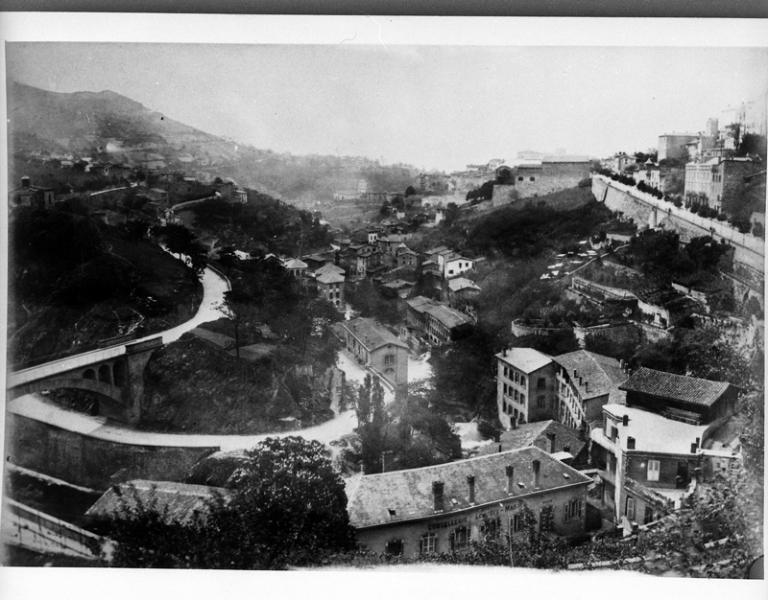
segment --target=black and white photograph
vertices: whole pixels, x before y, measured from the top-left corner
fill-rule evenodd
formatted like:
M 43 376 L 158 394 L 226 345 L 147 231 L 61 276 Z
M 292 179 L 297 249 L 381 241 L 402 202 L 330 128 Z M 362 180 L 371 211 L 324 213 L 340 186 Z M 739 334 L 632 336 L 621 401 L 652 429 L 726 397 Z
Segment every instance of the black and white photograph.
M 764 546 L 764 323 L 768 30 L 764 23 L 680 21 L 681 38 L 672 23 L 630 23 L 613 32 L 568 21 L 556 35 L 539 21 L 492 20 L 482 27 L 463 19 L 445 35 L 439 20 L 420 38 L 418 21 L 337 21 L 323 34 L 331 17 L 227 29 L 225 21 L 197 19 L 185 35 L 184 21 L 144 15 L 147 31 L 82 31 L 68 39 L 58 29 L 4 36 L 3 256 L 4 432 L 1 564 L 43 574 L 58 567 L 276 571 L 368 573 L 492 572 L 501 590 L 514 588 L 514 573 L 580 577 L 598 594 L 603 581 L 678 579 L 762 579 Z

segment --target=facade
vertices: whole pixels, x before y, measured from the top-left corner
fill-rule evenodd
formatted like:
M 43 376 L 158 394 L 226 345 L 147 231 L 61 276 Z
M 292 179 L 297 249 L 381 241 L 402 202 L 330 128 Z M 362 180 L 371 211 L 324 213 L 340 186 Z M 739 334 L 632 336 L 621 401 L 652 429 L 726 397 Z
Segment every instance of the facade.
M 35 186 L 31 184 L 31 179 L 25 176 L 21 178 L 21 186 L 10 191 L 10 207 L 22 206 L 31 207 L 42 209 L 47 209 L 52 207 L 55 201 L 55 197 L 53 188 Z
M 450 343 L 457 332 L 473 324 L 472 319 L 465 314 L 436 301 L 422 296 L 418 296 L 407 301 L 406 318 L 406 325 L 411 331 L 411 335 L 420 335 L 426 338 L 431 345 L 437 346 Z
M 448 292 L 449 300 L 452 304 L 460 301 L 474 299 L 480 294 L 480 287 L 470 280 L 462 277 L 458 277 L 448 281 Z
M 316 275 L 317 289 L 319 295 L 329 301 L 338 309 L 343 309 L 344 305 L 344 287 L 345 279 L 344 275 L 337 272 L 325 272 Z
M 590 161 L 588 157 L 580 156 L 549 156 L 542 159 L 540 165 L 518 165 L 513 175 L 513 185 L 518 197 L 525 198 L 548 194 L 569 188 L 575 187 L 590 174 Z
M 531 348 L 510 348 L 496 355 L 497 361 L 497 407 L 499 420 L 505 429 L 511 429 L 522 423 L 551 419 L 557 414 L 554 380 L 555 365 L 551 357 Z
M 606 403 L 620 401 L 623 396 L 618 387 L 628 378 L 616 359 L 584 350 L 578 350 L 555 357 L 556 366 L 555 370 L 557 402 L 557 420 L 570 427 L 577 428 L 585 427 L 601 418 L 602 408 Z
M 691 142 L 698 140 L 698 135 L 689 133 L 673 133 L 669 134 L 664 134 L 659 136 L 658 145 L 658 153 L 657 157 L 659 161 L 667 159 L 680 159 L 687 160 L 687 150 L 686 146 Z
M 680 422 L 637 408 L 615 404 L 608 404 L 603 407 L 603 420 L 600 426 L 591 431 L 591 459 L 602 481 L 601 497 L 604 504 L 612 509 L 617 523 L 625 517 L 631 522 L 642 524 L 654 520 L 667 511 L 680 506 L 681 500 L 691 492 L 690 486 L 700 462 L 701 448 L 708 428 Z
M 396 259 L 396 266 L 401 267 L 416 268 L 418 264 L 418 254 L 403 244 L 401 244 L 395 249 Z
M 685 168 L 685 183 L 684 190 L 686 197 L 690 194 L 697 194 L 704 204 L 719 211 L 722 209 L 723 202 L 729 202 L 738 199 L 744 190 L 744 178 L 758 171 L 761 166 L 751 159 L 743 157 L 735 158 L 722 158 L 717 157 L 701 162 L 689 162 Z
M 408 346 L 373 319 L 361 317 L 337 324 L 339 332 L 346 349 L 364 366 L 390 383 L 395 388 L 395 394 L 398 398 L 407 396 L 408 370 Z
M 693 424 L 710 423 L 733 413 L 738 390 L 729 383 L 712 381 L 704 379 L 673 374 L 642 367 L 634 372 L 620 387 L 626 394 L 626 406 L 639 408 L 659 414 L 665 417 Z
M 591 479 L 552 457 L 536 446 L 428 467 L 360 476 L 348 481 L 347 488 L 349 518 L 361 548 L 371 552 L 411 556 L 469 549 L 471 542 L 524 535 L 523 510 L 530 509 L 539 524 L 544 519 L 550 520 L 555 534 L 566 537 L 578 536 L 584 532 L 586 519 L 586 491 Z
M 661 172 L 659 166 L 652 163 L 650 160 L 645 163 L 634 173 L 632 175 L 636 182 L 642 182 L 649 186 L 660 190 L 662 189 L 661 176 Z

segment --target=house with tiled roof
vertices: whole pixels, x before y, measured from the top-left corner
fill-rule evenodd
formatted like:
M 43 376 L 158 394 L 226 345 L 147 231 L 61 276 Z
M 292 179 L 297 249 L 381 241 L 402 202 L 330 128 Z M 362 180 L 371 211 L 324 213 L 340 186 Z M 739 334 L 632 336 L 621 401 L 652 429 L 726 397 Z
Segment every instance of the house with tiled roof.
M 551 522 L 555 534 L 566 537 L 581 535 L 585 528 L 587 486 L 593 483 L 591 479 L 535 446 L 427 467 L 357 476 L 347 482 L 348 510 L 351 525 L 355 528 L 359 545 L 371 552 L 410 556 L 464 550 L 474 541 L 512 538 L 525 535 L 523 514 L 527 507 L 539 523 L 544 519 Z
M 489 454 L 535 446 L 563 461 L 573 465 L 585 464 L 587 460 L 587 438 L 574 429 L 566 426 L 554 420 L 545 420 L 523 424 L 502 433 L 496 443 L 483 446 L 479 454 Z
M 435 300 L 420 295 L 406 301 L 407 308 L 406 313 L 406 325 L 409 330 L 410 335 L 417 337 L 424 337 L 429 344 L 437 346 L 450 343 L 456 335 L 473 324 L 473 320 L 467 315 Z
M 318 295 L 330 302 L 338 309 L 344 309 L 344 292 L 345 276 L 342 269 L 329 263 L 326 267 L 322 268 L 315 273 Z
M 375 374 L 381 377 L 394 387 L 396 397 L 404 396 L 407 392 L 408 348 L 406 344 L 382 325 L 373 319 L 362 317 L 334 324 L 334 330 L 341 339 L 347 351 L 362 365 Z
M 709 423 L 731 414 L 734 410 L 738 388 L 727 382 L 722 382 L 664 372 L 642 367 L 635 371 L 619 388 L 626 393 L 626 404 L 660 414 L 666 417 L 696 424 Z
M 579 428 L 600 420 L 603 406 L 609 402 L 618 403 L 623 402 L 623 394 L 619 386 L 629 377 L 617 359 L 584 350 L 579 350 L 559 355 L 554 358 L 556 365 L 555 373 L 558 411 L 557 420 L 571 427 Z
M 291 258 L 283 261 L 283 267 L 293 276 L 297 278 L 302 277 L 306 272 L 309 266 L 305 262 L 297 258 Z
M 96 520 L 119 518 L 127 511 L 131 511 L 140 506 L 154 506 L 158 514 L 169 522 L 176 522 L 189 525 L 197 519 L 204 519 L 209 513 L 211 504 L 220 498 L 225 502 L 231 498 L 231 492 L 226 488 L 162 481 L 140 480 L 132 480 L 111 486 L 86 512 L 85 517 Z
M 510 348 L 497 355 L 497 403 L 499 419 L 506 430 L 523 423 L 552 419 L 574 429 L 586 427 L 592 422 L 600 419 L 602 406 L 609 402 L 623 402 L 623 392 L 617 387 L 629 377 L 616 359 L 584 350 L 580 350 L 551 357 L 532 348 Z

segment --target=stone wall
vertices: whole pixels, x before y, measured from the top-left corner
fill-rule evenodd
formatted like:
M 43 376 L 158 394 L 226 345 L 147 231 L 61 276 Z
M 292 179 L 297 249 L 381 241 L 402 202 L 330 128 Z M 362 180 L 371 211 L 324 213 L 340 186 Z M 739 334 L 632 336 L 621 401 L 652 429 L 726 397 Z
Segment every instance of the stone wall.
M 112 484 L 138 478 L 168 481 L 182 481 L 195 463 L 202 458 L 218 450 L 218 447 L 167 447 L 124 444 L 98 439 L 88 435 L 63 429 L 23 416 L 7 413 L 8 433 L 5 451 L 6 459 L 15 464 L 78 485 L 104 491 Z
M 595 173 L 592 177 L 592 193 L 599 202 L 604 202 L 609 209 L 623 213 L 626 217 L 632 217 L 641 229 L 645 226 L 652 227 L 662 227 L 678 232 L 683 243 L 687 243 L 693 238 L 708 235 L 734 246 L 734 260 L 757 272 L 763 272 L 765 259 L 765 240 L 749 234 L 743 234 L 726 222 L 703 218 L 681 207 L 679 208 L 670 203 Z

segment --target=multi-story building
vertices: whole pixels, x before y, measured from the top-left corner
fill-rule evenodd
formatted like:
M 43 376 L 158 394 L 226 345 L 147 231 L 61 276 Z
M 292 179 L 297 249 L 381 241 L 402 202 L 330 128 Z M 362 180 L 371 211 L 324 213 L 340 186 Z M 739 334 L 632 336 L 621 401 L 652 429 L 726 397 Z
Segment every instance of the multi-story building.
M 658 153 L 657 157 L 659 161 L 667 159 L 687 160 L 687 144 L 698 139 L 698 134 L 688 133 L 672 133 L 660 135 L 658 141 Z
M 693 424 L 710 423 L 730 415 L 734 410 L 738 389 L 730 383 L 714 381 L 669 373 L 642 367 L 632 373 L 630 377 L 618 387 L 626 393 L 626 405 L 656 413 L 668 418 L 679 420 Z
M 497 355 L 497 404 L 499 420 L 506 429 L 514 428 L 517 424 L 552 419 L 574 429 L 585 427 L 600 419 L 602 405 L 612 401 L 617 402 L 624 398 L 618 386 L 628 377 L 615 359 L 584 350 L 579 350 L 552 357 L 531 348 L 511 348 Z
M 602 407 L 607 403 L 622 401 L 623 395 L 618 386 L 629 377 L 616 359 L 584 350 L 578 350 L 555 357 L 556 366 L 555 370 L 556 382 L 557 406 L 558 411 L 555 418 L 562 423 L 574 428 L 583 427 L 600 420 Z
M 307 264 L 301 260 L 297 258 L 293 258 L 289 259 L 286 259 L 283 263 L 284 268 L 294 277 L 299 278 L 303 277 L 306 273 L 308 268 Z
M 660 168 L 649 159 L 633 174 L 633 178 L 639 183 L 642 182 L 649 186 L 653 187 L 660 190 L 662 189 L 661 176 Z
M 343 309 L 344 305 L 344 291 L 345 277 L 342 269 L 331 264 L 326 265 L 328 266 L 320 269 L 315 273 L 315 279 L 317 283 L 318 294 L 333 304 L 338 309 Z
M 408 372 L 408 346 L 399 339 L 382 325 L 374 320 L 369 318 L 361 317 L 336 324 L 336 331 L 341 337 L 347 351 L 351 353 L 357 360 L 361 364 L 387 381 L 394 387 L 396 398 L 405 398 L 407 394 Z
M 450 343 L 460 331 L 471 326 L 473 322 L 469 316 L 437 301 L 421 296 L 417 296 L 406 302 L 406 325 L 412 336 L 424 336 L 430 344 L 437 346 Z
M 760 170 L 761 165 L 748 157 L 735 157 L 729 158 L 715 157 L 703 162 L 691 162 L 686 165 L 684 190 L 686 197 L 694 197 L 696 202 L 702 203 L 719 211 L 721 210 L 724 202 L 728 203 L 739 198 L 744 193 L 744 178 Z
M 500 183 L 494 186 L 492 201 L 496 204 L 502 204 L 518 198 L 528 198 L 552 193 L 568 188 L 575 187 L 590 174 L 590 161 L 588 157 L 564 155 L 543 157 L 540 163 L 520 164 L 510 171 L 508 167 L 500 167 L 497 172 Z
M 679 506 L 683 498 L 690 493 L 690 484 L 700 463 L 701 449 L 708 427 L 676 421 L 642 409 L 618 404 L 608 404 L 603 407 L 603 423 L 591 431 L 591 461 L 597 468 L 602 484 L 602 502 L 613 510 L 616 522 L 625 517 L 631 522 L 647 523 L 667 511 Z
M 497 406 L 499 419 L 504 429 L 511 429 L 522 423 L 556 418 L 557 408 L 554 384 L 554 372 L 555 366 L 551 357 L 532 348 L 520 348 L 514 347 L 497 354 Z
M 459 552 L 469 548 L 472 542 L 525 535 L 524 512 L 526 508 L 532 512 L 539 525 L 545 520 L 550 523 L 555 534 L 566 537 L 578 536 L 584 532 L 586 523 L 586 491 L 592 480 L 535 446 L 433 466 L 354 477 L 347 482 L 348 510 L 351 525 L 355 528 L 359 546 L 371 552 L 410 556 L 452 551 Z

